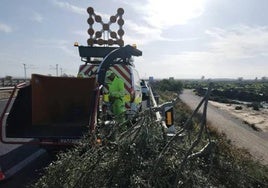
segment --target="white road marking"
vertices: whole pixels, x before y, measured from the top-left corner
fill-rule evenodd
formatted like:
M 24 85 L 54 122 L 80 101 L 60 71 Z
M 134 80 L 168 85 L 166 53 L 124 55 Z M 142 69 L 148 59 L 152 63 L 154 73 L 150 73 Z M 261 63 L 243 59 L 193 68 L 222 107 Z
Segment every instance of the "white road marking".
M 46 152 L 46 150 L 42 149 L 40 149 L 34 153 L 14 166 L 4 172 L 6 178 L 8 178 L 12 176 L 18 172 L 25 167 L 34 160 Z

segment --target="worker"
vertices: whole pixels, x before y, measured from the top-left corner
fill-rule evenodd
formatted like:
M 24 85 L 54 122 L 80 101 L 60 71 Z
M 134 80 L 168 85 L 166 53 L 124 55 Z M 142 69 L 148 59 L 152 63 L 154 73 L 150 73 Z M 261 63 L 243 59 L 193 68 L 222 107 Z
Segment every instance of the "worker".
M 113 71 L 109 70 L 106 73 L 106 78 L 108 78 L 108 85 L 109 97 L 109 101 L 111 104 L 111 110 L 113 114 L 114 116 L 115 114 L 115 120 L 117 120 L 119 122 L 123 122 L 125 119 L 125 113 L 124 115 L 125 109 L 125 102 L 124 98 L 125 94 L 124 81 L 116 75 Z

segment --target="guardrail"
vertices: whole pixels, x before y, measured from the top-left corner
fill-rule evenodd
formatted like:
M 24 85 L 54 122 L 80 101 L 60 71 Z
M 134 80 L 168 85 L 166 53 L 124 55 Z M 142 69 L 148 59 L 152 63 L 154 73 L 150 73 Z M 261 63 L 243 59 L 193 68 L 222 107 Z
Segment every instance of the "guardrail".
M 15 88 L 13 87 L 0 87 L 0 91 L 6 91 L 13 90 Z
M 10 87 L 15 86 L 21 83 L 25 82 L 25 81 L 25 79 L 14 79 L 16 78 L 12 79 L 6 79 L 2 78 L 1 80 L 0 78 L 0 87 Z M 29 79 L 26 80 L 27 81 L 29 81 Z

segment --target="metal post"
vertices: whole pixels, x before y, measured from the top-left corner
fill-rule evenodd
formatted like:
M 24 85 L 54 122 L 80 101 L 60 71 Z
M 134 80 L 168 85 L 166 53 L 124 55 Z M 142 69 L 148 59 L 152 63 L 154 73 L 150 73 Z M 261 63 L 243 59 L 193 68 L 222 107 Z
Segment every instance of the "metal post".
M 26 83 L 26 64 L 23 64 L 24 68 L 24 77 Z
M 58 76 L 58 64 L 56 64 L 56 76 Z

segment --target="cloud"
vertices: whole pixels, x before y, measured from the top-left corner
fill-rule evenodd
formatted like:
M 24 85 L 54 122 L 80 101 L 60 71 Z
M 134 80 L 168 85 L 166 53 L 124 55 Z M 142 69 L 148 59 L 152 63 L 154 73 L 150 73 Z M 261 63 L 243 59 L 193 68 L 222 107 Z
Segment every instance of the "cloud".
M 36 12 L 34 12 L 32 18 L 31 16 L 31 20 L 35 21 L 39 23 L 42 23 L 43 19 L 44 19 L 42 15 Z
M 266 62 L 268 55 L 268 27 L 258 26 L 237 25 L 227 29 L 219 28 L 213 28 L 205 31 L 208 37 L 208 41 L 205 45 L 207 46 L 197 51 L 183 51 L 173 52 L 173 54 L 166 54 L 158 53 L 156 57 L 146 57 L 142 60 L 140 69 L 141 75 L 160 75 L 167 78 L 171 76 L 178 78 L 199 78 L 203 75 L 207 78 L 232 78 L 241 77 L 254 79 L 255 77 L 259 77 L 267 75 L 268 64 Z
M 227 29 L 215 28 L 205 31 L 211 38 L 207 44 L 208 48 L 206 50 L 194 51 L 185 51 L 171 56 L 167 56 L 163 59 L 168 59 L 167 63 L 168 62 L 186 62 L 186 64 L 195 65 L 193 66 L 197 67 L 201 65 L 205 65 L 207 69 L 211 69 L 217 73 L 216 69 L 217 70 L 221 71 L 218 66 L 223 67 L 232 67 L 235 69 L 243 69 L 241 65 L 247 66 L 252 66 L 252 63 L 260 63 L 258 62 L 253 62 L 258 58 L 268 56 L 268 27 L 262 27 L 260 26 L 252 27 L 244 25 L 240 25 Z
M 0 23 L 0 32 L 9 33 L 10 33 L 14 30 L 11 28 L 12 27 L 8 25 L 3 23 Z
M 55 0 L 52 2 L 57 6 L 61 8 L 72 12 L 78 14 L 82 15 L 86 15 L 87 14 L 85 8 L 82 8 L 74 5 L 67 2 L 62 2 Z
M 61 8 L 74 13 L 81 15 L 88 15 L 87 10 L 86 8 L 73 5 L 73 4 L 67 2 L 63 2 L 56 0 L 53 1 L 54 5 L 55 5 Z M 110 18 L 110 15 L 107 14 L 103 12 L 100 13 L 100 12 L 94 10 L 94 11 L 96 15 L 99 15 L 103 18 L 107 20 L 111 19 Z
M 88 35 L 86 31 L 84 30 L 77 30 L 72 32 L 74 33 L 74 34 L 84 38 L 88 38 Z
M 131 20 L 126 20 L 125 27 L 128 29 L 127 34 L 124 38 L 126 42 L 131 44 L 134 43 L 139 43 L 139 45 L 145 45 L 151 43 L 149 42 L 160 41 L 178 42 L 187 41 L 191 41 L 199 39 L 198 37 L 186 38 L 174 38 L 176 39 L 172 38 L 163 37 L 162 34 L 162 30 L 158 28 L 149 26 L 143 25 L 138 24 Z
M 50 49 L 54 48 L 55 49 L 59 49 L 65 53 L 66 54 L 73 57 L 77 57 L 77 55 L 73 53 L 73 44 L 69 44 L 71 43 L 65 40 L 57 40 L 49 39 L 51 40 L 43 39 L 37 39 L 39 40 L 35 40 L 36 46 L 36 47 L 41 48 L 45 48 Z
M 126 37 L 125 36 L 126 41 L 139 41 L 140 44 L 147 44 L 154 41 L 175 41 L 196 40 L 197 38 L 178 39 L 163 37 L 163 31 L 168 29 L 173 26 L 178 25 L 186 24 L 190 20 L 198 17 L 202 15 L 204 11 L 204 7 L 206 0 L 198 0 L 200 1 L 192 0 L 176 0 L 178 1 L 170 0 L 147 0 L 147 2 L 141 1 L 134 1 L 132 2 L 128 1 L 123 3 L 135 10 L 136 14 L 141 15 L 131 20 L 130 19 L 125 21 L 125 25 L 129 30 Z
M 160 29 L 138 24 L 134 22 L 131 20 L 126 20 L 125 22 L 125 26 L 128 30 L 127 35 L 124 36 L 126 42 L 132 44 L 130 43 L 135 43 L 139 42 L 140 45 L 144 45 L 147 44 L 152 41 L 158 40 L 162 40 L 161 34 L 162 32 Z
M 206 34 L 210 36 L 214 40 L 210 44 L 211 51 L 215 53 L 224 55 L 226 58 L 233 59 L 251 58 L 259 56 L 267 56 L 268 50 L 268 27 L 259 26 L 253 27 L 248 26 L 244 25 L 240 25 L 229 29 L 214 28 L 206 31 Z
M 154 27 L 165 29 L 171 26 L 184 24 L 188 22 L 190 20 L 197 17 L 201 16 L 204 11 L 204 8 L 205 0 L 175 0 L 177 1 L 171 0 L 148 0 L 147 4 L 140 10 L 144 10 L 144 18 L 148 23 Z

